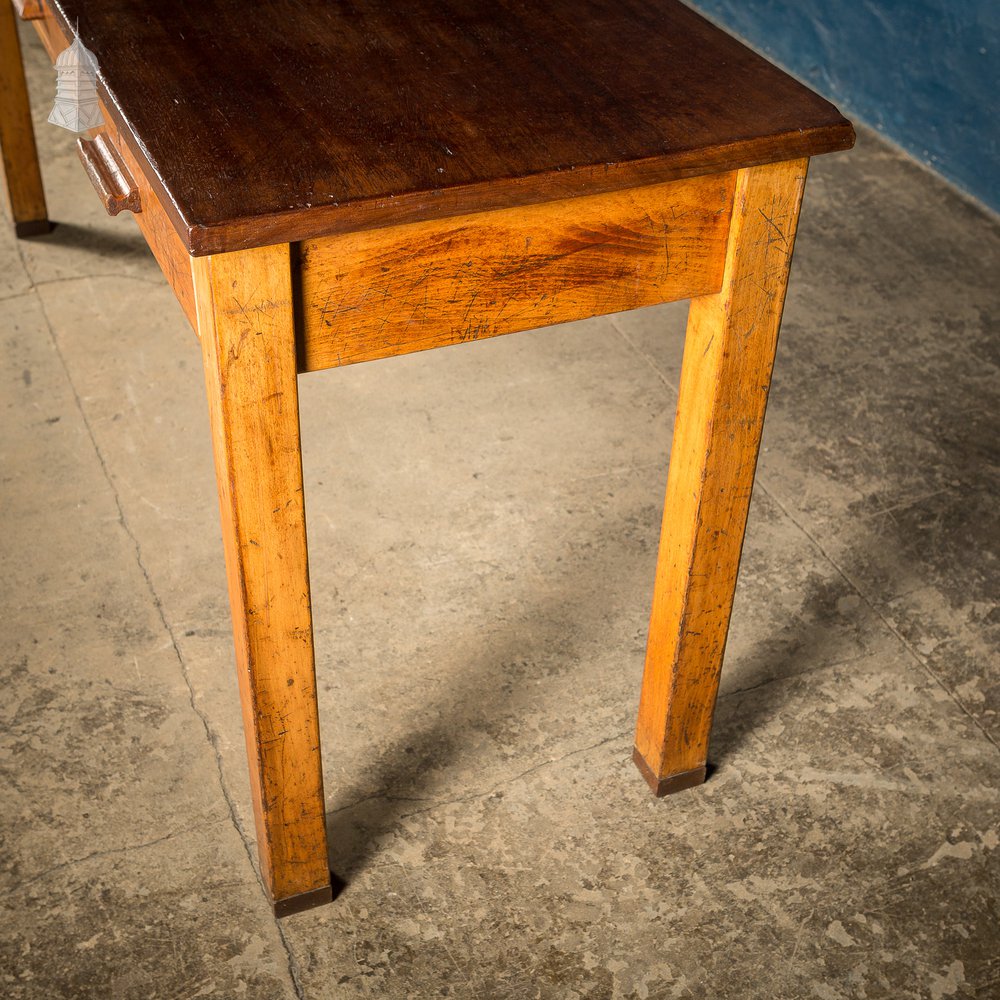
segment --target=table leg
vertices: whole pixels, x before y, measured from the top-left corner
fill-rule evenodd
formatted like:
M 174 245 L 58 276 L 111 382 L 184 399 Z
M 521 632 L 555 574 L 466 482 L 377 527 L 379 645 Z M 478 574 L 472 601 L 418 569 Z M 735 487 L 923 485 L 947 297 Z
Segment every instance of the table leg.
M 192 259 L 199 333 L 202 343 L 217 473 L 242 707 L 255 814 L 261 872 L 278 916 L 331 900 L 332 892 L 328 863 L 303 496 L 290 258 L 287 244 Z
M 692 300 L 688 322 L 633 760 L 658 796 L 698 785 L 705 779 L 709 737 L 720 676 L 798 214 L 808 161 L 801 160 L 744 169 L 738 172 L 722 291 Z
M 17 236 L 21 237 L 46 233 L 50 231 L 32 123 L 14 11 L 9 0 L 0 0 L 0 142 L 9 208 Z

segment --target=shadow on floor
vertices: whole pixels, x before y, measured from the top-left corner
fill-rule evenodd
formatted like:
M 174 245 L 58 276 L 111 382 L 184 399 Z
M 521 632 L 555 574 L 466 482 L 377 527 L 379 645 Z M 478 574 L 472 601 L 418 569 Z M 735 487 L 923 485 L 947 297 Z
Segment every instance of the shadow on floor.
M 64 222 L 52 221 L 53 229 L 47 234 L 30 237 L 31 242 L 38 242 L 95 254 L 103 258 L 146 258 L 151 255 L 144 238 L 132 228 L 113 233 L 103 232 L 92 228 Z
M 617 534 L 626 523 L 634 524 L 638 512 L 623 506 L 613 530 L 603 521 L 600 538 L 589 537 L 580 547 L 589 554 L 584 564 L 577 558 L 574 573 L 565 578 L 565 588 L 532 601 L 532 621 L 508 624 L 499 640 L 486 643 L 478 632 L 468 637 L 464 656 L 449 648 L 448 658 L 467 666 L 452 677 L 445 696 L 426 706 L 435 723 L 412 731 L 393 744 L 379 746 L 364 776 L 353 785 L 338 790 L 335 807 L 328 812 L 331 869 L 345 884 L 360 874 L 379 853 L 386 837 L 408 816 L 433 809 L 448 801 L 479 798 L 492 790 L 489 782 L 442 795 L 441 770 L 474 749 L 490 719 L 514 712 L 530 683 L 534 698 L 558 700 L 558 677 L 546 674 L 544 667 L 555 647 L 561 664 L 572 664 L 601 644 L 605 593 L 602 584 L 612 571 Z M 844 584 L 831 569 L 831 578 L 816 579 L 789 623 L 776 639 L 759 645 L 749 666 L 741 661 L 740 673 L 754 689 L 845 657 L 836 645 L 845 633 L 828 625 L 836 616 L 836 601 L 844 595 Z M 749 736 L 782 710 L 781 685 L 774 685 L 775 696 L 741 699 L 736 691 L 720 699 L 711 770 L 739 751 Z M 640 692 L 621 694 L 621 731 L 611 737 L 631 745 L 631 730 Z M 527 665 L 527 671 L 510 675 L 510 664 Z M 637 651 L 633 674 L 641 668 L 642 653 Z M 634 777 L 637 788 L 645 787 L 637 771 Z M 566 737 L 578 736 L 567 729 Z

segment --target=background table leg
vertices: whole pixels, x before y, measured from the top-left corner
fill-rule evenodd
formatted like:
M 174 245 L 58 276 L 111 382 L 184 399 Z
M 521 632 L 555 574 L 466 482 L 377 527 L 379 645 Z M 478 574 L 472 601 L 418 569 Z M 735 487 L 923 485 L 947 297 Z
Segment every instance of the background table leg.
M 0 143 L 9 209 L 18 237 L 42 234 L 50 231 L 32 123 L 14 11 L 9 0 L 0 0 Z
M 289 246 L 283 245 L 193 259 L 199 333 L 202 342 L 218 482 L 239 679 L 262 874 L 278 915 L 328 901 L 332 893 L 328 863 L 305 528 Z
M 634 759 L 657 796 L 697 785 L 705 779 L 709 737 L 719 682 L 797 220 L 808 160 L 798 160 L 738 171 L 722 291 L 692 300 L 688 323 L 636 737 Z

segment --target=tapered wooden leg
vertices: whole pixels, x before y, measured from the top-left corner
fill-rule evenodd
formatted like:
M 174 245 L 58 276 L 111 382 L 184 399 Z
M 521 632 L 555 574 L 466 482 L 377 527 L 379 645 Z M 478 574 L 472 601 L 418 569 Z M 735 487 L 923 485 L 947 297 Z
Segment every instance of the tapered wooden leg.
M 330 901 L 332 894 L 328 862 L 305 527 L 289 246 L 283 245 L 193 259 L 198 326 L 202 344 L 214 446 L 242 706 L 262 875 L 278 915 Z
M 722 291 L 692 300 L 688 323 L 636 737 L 634 760 L 657 796 L 699 785 L 705 778 L 709 738 L 746 523 L 807 161 L 802 160 L 745 169 L 738 172 Z
M 41 234 L 50 230 L 33 130 L 14 11 L 9 0 L 0 0 L 0 142 L 9 211 L 19 237 Z

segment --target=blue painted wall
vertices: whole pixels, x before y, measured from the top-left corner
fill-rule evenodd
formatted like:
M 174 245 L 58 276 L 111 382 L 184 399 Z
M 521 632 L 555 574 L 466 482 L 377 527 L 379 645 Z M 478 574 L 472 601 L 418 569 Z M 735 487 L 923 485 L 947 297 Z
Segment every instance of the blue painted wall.
M 687 0 L 691 5 L 744 40 L 837 104 L 844 113 L 874 127 L 999 213 L 1000 207 L 1000 0 Z

